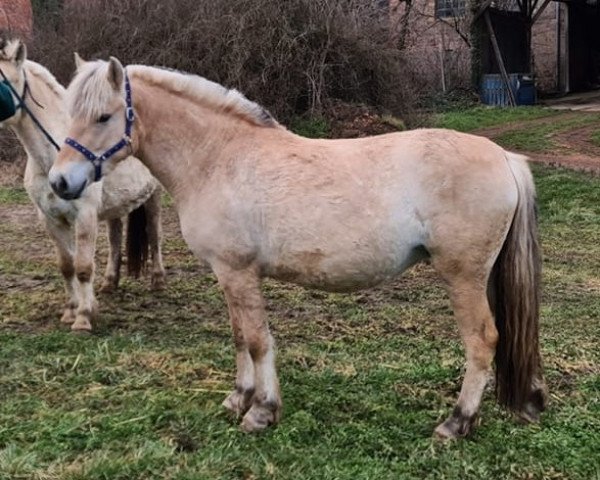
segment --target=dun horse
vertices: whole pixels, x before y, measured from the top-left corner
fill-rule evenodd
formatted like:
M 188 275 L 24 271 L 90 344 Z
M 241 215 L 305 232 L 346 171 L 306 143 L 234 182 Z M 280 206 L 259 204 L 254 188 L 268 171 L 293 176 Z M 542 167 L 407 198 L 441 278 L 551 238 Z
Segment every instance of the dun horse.
M 65 99 L 65 90 L 47 69 L 39 64 L 26 59 L 26 47 L 18 39 L 0 42 L 0 68 L 4 77 L 4 92 L 12 109 L 2 116 L 6 119 L 0 124 L 13 129 L 28 153 L 24 179 L 25 187 L 56 246 L 59 266 L 65 281 L 68 303 L 60 321 L 71 324 L 73 331 L 89 331 L 92 327 L 91 322 L 96 306 L 93 288 L 94 260 L 98 221 L 107 221 L 109 229 L 109 254 L 102 290 L 111 291 L 118 286 L 121 260 L 122 218 L 129 214 L 127 244 L 129 273 L 137 276 L 143 266 L 149 245 L 153 262 L 152 285 L 158 289 L 163 285 L 165 274 L 161 257 L 160 188 L 159 183 L 140 162 L 132 158 L 125 159 L 112 175 L 92 186 L 77 201 L 69 202 L 56 196 L 51 189 L 48 180 L 48 173 L 58 153 L 52 142 L 64 140 L 69 120 Z
M 268 277 L 333 291 L 350 291 L 367 287 L 396 276 L 418 261 L 429 259 L 446 286 L 466 351 L 467 368 L 455 411 L 435 431 L 444 438 L 467 435 L 477 413 L 494 355 L 498 401 L 530 420 L 536 420 L 546 401 L 538 343 L 539 259 L 533 179 L 523 157 L 509 153 L 485 138 L 439 129 L 413 131 L 352 140 L 315 140 L 297 136 L 277 123 L 268 112 L 239 93 L 196 76 L 143 66 L 124 67 L 113 57 L 110 61 L 81 62 L 67 93 L 72 120 L 69 146 L 62 149 L 49 175 L 54 190 L 64 198 L 76 198 L 83 189 L 92 187 L 98 167 L 107 174 L 127 156 L 128 148 L 116 149 L 123 139 L 133 153 L 148 167 L 174 198 L 185 240 L 197 257 L 209 263 L 225 293 L 236 347 L 237 374 L 235 388 L 223 405 L 242 417 L 242 428 L 254 432 L 279 421 L 282 403 L 275 366 L 274 342 L 266 321 L 260 279 Z

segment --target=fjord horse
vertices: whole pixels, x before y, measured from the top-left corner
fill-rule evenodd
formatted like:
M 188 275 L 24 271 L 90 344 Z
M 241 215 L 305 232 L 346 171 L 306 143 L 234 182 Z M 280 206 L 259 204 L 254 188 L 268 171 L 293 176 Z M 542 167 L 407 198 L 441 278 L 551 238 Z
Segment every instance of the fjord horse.
M 275 365 L 274 343 L 267 324 L 260 280 L 267 277 L 332 291 L 350 291 L 367 287 L 396 276 L 418 261 L 429 259 L 447 289 L 466 351 L 467 368 L 454 413 L 434 430 L 444 439 L 466 435 L 477 413 L 491 364 L 495 356 L 498 401 L 532 421 L 546 405 L 538 341 L 540 263 L 533 179 L 523 157 L 508 152 L 485 138 L 439 129 L 410 131 L 354 140 L 315 140 L 297 136 L 277 123 L 267 111 L 238 92 L 193 75 L 144 66 L 124 66 L 114 57 L 109 61 L 79 62 L 78 72 L 67 91 L 72 122 L 67 147 L 62 149 L 49 175 L 55 192 L 71 199 L 93 184 L 98 171 L 109 172 L 131 151 L 148 167 L 174 198 L 184 238 L 196 256 L 211 265 L 227 301 L 236 350 L 236 386 L 223 405 L 242 417 L 242 429 L 256 432 L 280 420 L 281 400 Z
M 24 185 L 56 247 L 59 267 L 64 279 L 68 299 L 61 320 L 76 332 L 90 332 L 97 306 L 93 286 L 95 266 L 94 260 L 99 220 L 108 223 L 109 255 L 101 291 L 108 292 L 117 288 L 120 276 L 122 235 L 123 227 L 122 218 L 128 216 L 127 253 L 128 272 L 134 276 L 139 275 L 147 258 L 148 248 L 152 262 L 152 288 L 163 288 L 165 276 L 161 250 L 161 189 L 159 183 L 139 161 L 128 157 L 113 174 L 96 183 L 75 201 L 70 202 L 57 197 L 50 187 L 47 175 L 57 155 L 57 142 L 64 140 L 69 122 L 65 98 L 65 90 L 44 66 L 27 59 L 25 44 L 17 39 L 0 39 L 0 69 L 5 87 L 18 106 L 13 115 L 3 120 L 0 124 L 13 130 L 28 154 L 24 177 Z

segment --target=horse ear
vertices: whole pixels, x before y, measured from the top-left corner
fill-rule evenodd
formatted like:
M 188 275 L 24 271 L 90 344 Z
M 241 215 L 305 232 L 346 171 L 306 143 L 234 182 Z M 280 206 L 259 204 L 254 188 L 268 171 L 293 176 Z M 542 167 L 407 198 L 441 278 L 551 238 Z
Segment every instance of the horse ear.
M 82 59 L 78 53 L 79 52 L 74 52 L 74 58 L 76 69 L 77 70 L 78 70 L 86 63 L 85 60 Z
M 22 63 L 26 60 L 27 56 L 27 50 L 25 44 L 19 41 L 18 47 L 17 47 L 15 55 L 15 61 L 17 65 L 18 66 L 22 65 Z
M 121 63 L 118 59 L 114 57 L 110 57 L 109 63 L 108 74 L 108 79 L 111 84 L 115 90 L 121 90 L 123 82 L 124 76 L 124 69 Z

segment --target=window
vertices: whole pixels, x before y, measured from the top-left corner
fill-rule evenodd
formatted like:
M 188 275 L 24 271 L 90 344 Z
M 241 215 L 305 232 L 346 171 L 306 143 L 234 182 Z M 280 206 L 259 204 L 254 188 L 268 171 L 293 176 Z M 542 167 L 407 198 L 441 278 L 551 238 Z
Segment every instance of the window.
M 436 0 L 435 9 L 435 14 L 436 18 L 440 18 L 457 17 L 464 16 L 466 12 L 466 0 Z

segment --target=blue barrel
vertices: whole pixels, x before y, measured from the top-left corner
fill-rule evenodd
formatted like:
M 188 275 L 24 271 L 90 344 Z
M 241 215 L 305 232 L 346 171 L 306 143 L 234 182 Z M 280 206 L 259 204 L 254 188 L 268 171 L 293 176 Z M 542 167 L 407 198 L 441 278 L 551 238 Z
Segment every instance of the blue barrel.
M 500 106 L 506 106 L 510 105 L 508 89 L 506 87 L 500 74 L 485 74 L 482 79 L 481 90 L 481 102 L 487 105 Z M 517 105 L 534 105 L 536 102 L 536 92 L 534 78 L 531 74 L 514 73 L 509 75 L 509 80 L 515 99 Z
M 511 83 L 514 83 L 514 88 L 516 92 L 516 101 L 517 105 L 535 105 L 536 101 L 536 93 L 534 77 L 530 74 L 513 74 L 511 79 Z

